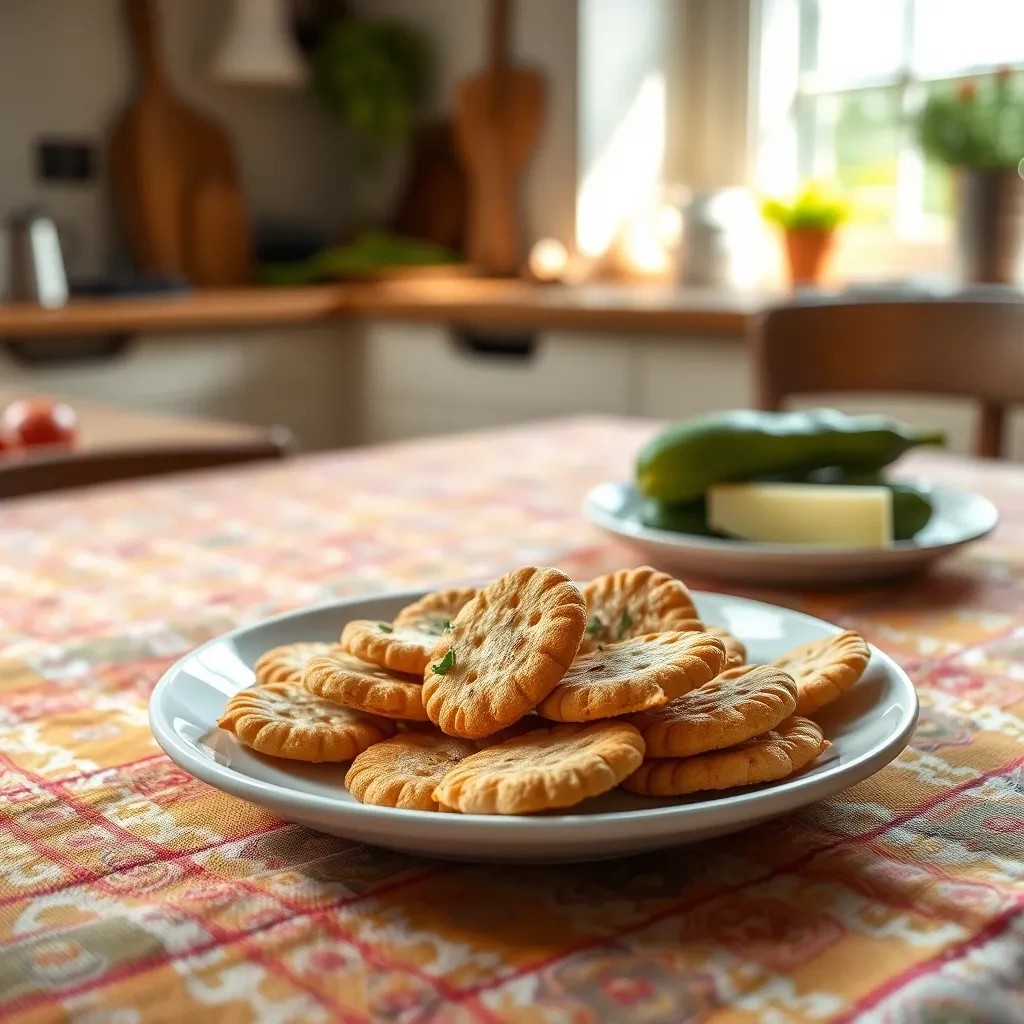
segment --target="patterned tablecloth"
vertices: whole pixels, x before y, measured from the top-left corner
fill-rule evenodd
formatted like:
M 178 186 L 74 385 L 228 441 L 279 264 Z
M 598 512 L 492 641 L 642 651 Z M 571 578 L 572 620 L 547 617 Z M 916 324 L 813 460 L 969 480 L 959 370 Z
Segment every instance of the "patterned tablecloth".
M 828 1021 L 1007 1022 L 1024 1020 L 1024 480 L 1020 467 L 922 456 L 911 467 L 990 495 L 1003 513 L 998 533 L 926 578 L 868 589 L 756 594 L 859 630 L 903 664 L 920 689 L 923 715 L 910 750 L 874 778 L 802 813 L 723 839 L 614 862 L 562 867 L 482 867 L 418 860 L 307 831 L 193 780 L 158 751 L 147 727 L 147 698 L 158 677 L 180 653 L 238 623 L 338 596 L 490 575 L 525 562 L 556 564 L 579 578 L 637 562 L 636 554 L 587 527 L 578 508 L 588 485 L 628 473 L 632 454 L 648 427 L 588 420 L 309 458 L 285 465 L 130 485 L 0 505 L 0 751 L 3 833 L 0 851 L 0 1018 L 6 1021 L 149 1022 L 153 1021 L 538 1022 L 751 1022 Z

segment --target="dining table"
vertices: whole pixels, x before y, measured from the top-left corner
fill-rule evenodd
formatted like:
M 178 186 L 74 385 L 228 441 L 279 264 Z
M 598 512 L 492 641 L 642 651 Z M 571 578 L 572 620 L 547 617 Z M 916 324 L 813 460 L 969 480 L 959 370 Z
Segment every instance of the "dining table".
M 0 501 L 0 1019 L 6 1022 L 392 1022 L 396 1024 L 788 1024 L 792 1022 L 1024 1022 L 1024 473 L 1019 465 L 936 452 L 907 455 L 898 470 L 982 493 L 999 508 L 1000 522 L 993 534 L 916 576 L 867 585 L 802 590 L 727 586 L 710 579 L 685 579 L 693 590 L 725 590 L 803 611 L 859 632 L 902 665 L 920 694 L 920 720 L 908 749 L 871 778 L 801 811 L 716 839 L 585 864 L 500 865 L 424 859 L 308 830 L 192 778 L 161 751 L 150 732 L 146 704 L 159 677 L 184 653 L 225 631 L 280 612 L 346 597 L 488 578 L 522 564 L 554 565 L 580 580 L 643 561 L 638 551 L 590 526 L 580 510 L 585 492 L 601 480 L 629 478 L 637 449 L 659 424 L 589 416 L 314 454 L 277 462 Z

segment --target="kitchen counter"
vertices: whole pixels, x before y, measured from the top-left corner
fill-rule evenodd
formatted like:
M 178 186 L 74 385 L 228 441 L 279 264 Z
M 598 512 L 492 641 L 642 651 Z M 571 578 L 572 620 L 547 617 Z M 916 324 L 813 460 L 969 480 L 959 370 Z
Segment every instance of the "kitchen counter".
M 766 294 L 656 285 L 594 284 L 575 286 L 540 286 L 521 281 L 446 279 L 363 284 L 338 284 L 291 288 L 245 288 L 142 297 L 76 299 L 63 308 L 49 311 L 30 304 L 0 304 L 0 339 L 78 337 L 90 335 L 181 332 L 289 324 L 297 325 L 363 317 L 431 322 L 458 322 L 480 327 L 534 330 L 549 328 L 620 330 L 654 333 L 691 333 L 734 337 L 744 332 L 749 320 L 769 298 Z

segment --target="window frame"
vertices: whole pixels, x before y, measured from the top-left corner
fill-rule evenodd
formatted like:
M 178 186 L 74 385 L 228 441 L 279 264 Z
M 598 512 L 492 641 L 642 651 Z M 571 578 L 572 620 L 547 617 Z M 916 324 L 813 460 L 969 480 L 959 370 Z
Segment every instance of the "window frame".
M 895 205 L 891 227 L 851 224 L 850 231 L 860 235 L 861 246 L 871 235 L 887 245 L 902 245 L 915 252 L 950 249 L 949 224 L 928 216 L 924 206 L 925 159 L 914 142 L 910 117 L 919 109 L 928 85 L 992 72 L 998 67 L 1024 68 L 1024 61 L 1003 65 L 987 63 L 961 66 L 954 72 L 921 74 L 914 69 L 915 31 L 920 0 L 889 0 L 903 7 L 903 37 L 898 67 L 891 71 L 837 79 L 822 74 L 813 67 L 817 0 L 758 0 L 751 23 L 751 45 L 757 56 L 757 73 L 752 98 L 756 131 L 751 141 L 754 185 L 768 191 L 789 191 L 802 180 L 835 172 L 820 166 L 820 150 L 810 128 L 815 116 L 815 107 L 823 98 L 840 96 L 871 89 L 893 88 L 898 91 L 900 116 Z M 782 66 L 767 53 L 766 23 L 772 19 L 792 21 L 795 12 L 798 64 L 795 71 Z M 776 151 L 774 167 L 766 167 L 763 157 L 771 136 L 782 131 L 791 136 L 784 168 Z M 762 99 L 782 78 L 788 81 L 788 96 L 775 95 L 768 111 Z M 789 123 L 780 126 L 780 115 Z

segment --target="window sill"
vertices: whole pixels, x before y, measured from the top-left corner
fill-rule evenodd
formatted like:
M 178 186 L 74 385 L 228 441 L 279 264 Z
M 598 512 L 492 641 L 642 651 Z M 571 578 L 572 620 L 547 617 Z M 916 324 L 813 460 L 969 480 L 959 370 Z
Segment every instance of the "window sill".
M 949 239 L 912 241 L 901 240 L 888 231 L 853 227 L 840 230 L 837 234 L 834 248 L 824 273 L 823 284 L 833 287 L 854 283 L 877 282 L 914 279 L 949 282 L 956 278 L 956 264 L 954 247 Z M 786 277 L 785 257 L 780 237 L 771 249 L 770 263 L 762 280 L 769 286 L 785 283 Z

